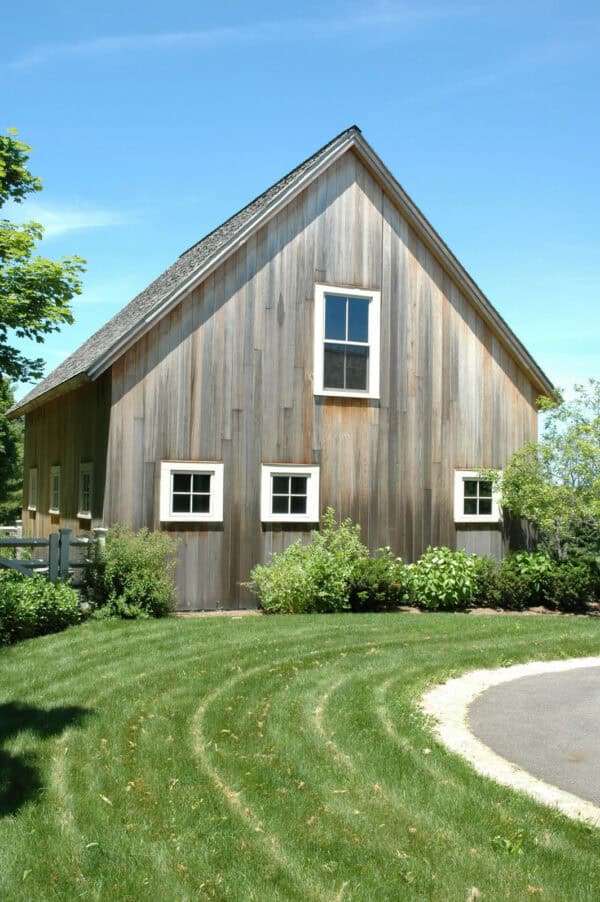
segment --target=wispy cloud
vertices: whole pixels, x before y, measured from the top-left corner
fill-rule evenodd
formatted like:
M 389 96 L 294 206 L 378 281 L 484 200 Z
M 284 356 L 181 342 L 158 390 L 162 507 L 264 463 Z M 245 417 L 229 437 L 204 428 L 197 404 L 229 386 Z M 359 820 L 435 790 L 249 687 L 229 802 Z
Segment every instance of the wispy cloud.
M 62 235 L 68 232 L 88 229 L 103 228 L 127 224 L 135 219 L 135 215 L 127 212 L 96 208 L 92 208 L 75 205 L 45 205 L 29 201 L 22 206 L 14 204 L 6 214 L 9 219 L 18 223 L 29 221 L 35 221 L 41 223 L 45 231 L 45 237 L 50 238 Z
M 600 28 L 600 20 L 596 19 L 590 21 L 575 23 L 571 32 L 558 35 L 550 35 L 537 41 L 526 43 L 511 55 L 496 61 L 478 71 L 474 71 L 457 80 L 438 85 L 406 99 L 415 103 L 433 99 L 445 99 L 471 91 L 484 90 L 511 79 L 523 78 L 535 72 L 564 67 L 587 57 L 589 53 L 596 53 Z
M 137 52 L 196 49 L 217 49 L 225 45 L 242 44 L 271 43 L 302 38 L 321 39 L 351 32 L 379 32 L 388 37 L 391 29 L 396 34 L 410 34 L 416 28 L 439 21 L 472 14 L 475 9 L 474 5 L 456 5 L 445 3 L 436 6 L 381 3 L 374 5 L 370 11 L 334 17 L 295 18 L 177 32 L 115 35 L 73 42 L 48 43 L 35 46 L 11 62 L 13 68 L 31 68 L 61 59 L 105 57 Z

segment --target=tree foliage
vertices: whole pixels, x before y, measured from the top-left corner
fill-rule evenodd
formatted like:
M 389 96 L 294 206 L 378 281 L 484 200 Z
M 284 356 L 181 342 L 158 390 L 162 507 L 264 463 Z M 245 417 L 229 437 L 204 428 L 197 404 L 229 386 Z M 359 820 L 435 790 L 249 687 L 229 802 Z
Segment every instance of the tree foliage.
M 43 373 L 43 361 L 39 358 L 28 358 L 11 343 L 16 338 L 43 342 L 45 336 L 60 329 L 62 325 L 74 321 L 69 303 L 75 295 L 81 292 L 81 276 L 85 261 L 76 256 L 64 257 L 58 262 L 34 254 L 36 243 L 43 237 L 43 226 L 33 221 L 18 225 L 0 217 L 0 374 L 13 380 L 28 381 L 39 379 Z M 0 135 L 0 209 L 8 200 L 20 204 L 28 194 L 41 190 L 41 181 L 26 168 L 31 147 L 18 139 L 15 130 L 11 130 L 5 135 Z
M 600 555 L 600 380 L 590 379 L 587 384 L 575 386 L 575 399 L 566 402 L 558 396 L 552 401 L 540 399 L 540 408 L 545 414 L 545 422 L 542 435 L 538 442 L 529 443 L 512 456 L 504 472 L 498 478 L 503 507 L 518 516 L 525 517 L 537 527 L 539 543 L 554 557 L 563 560 L 583 549 Z
M 14 402 L 14 397 L 8 380 L 0 377 L 0 524 L 11 524 L 21 515 L 22 503 L 23 420 L 7 420 L 6 413 Z

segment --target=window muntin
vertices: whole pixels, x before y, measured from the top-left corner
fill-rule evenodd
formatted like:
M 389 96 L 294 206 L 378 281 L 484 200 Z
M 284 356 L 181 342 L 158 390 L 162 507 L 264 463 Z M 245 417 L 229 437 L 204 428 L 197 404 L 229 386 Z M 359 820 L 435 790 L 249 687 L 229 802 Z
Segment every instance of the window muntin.
M 307 511 L 308 491 L 308 476 L 302 475 L 277 475 L 273 474 L 271 478 L 271 513 L 276 514 L 300 514 L 305 515 Z
M 60 514 L 60 500 L 61 478 L 61 469 L 59 465 L 50 467 L 49 494 L 49 513 L 54 514 Z
M 33 511 L 37 511 L 37 477 L 38 473 L 37 468 L 30 468 L 29 471 L 28 496 L 28 510 Z
M 498 523 L 501 518 L 498 495 L 491 480 L 483 476 L 476 470 L 455 470 L 454 519 L 456 523 Z
M 212 462 L 163 461 L 161 465 L 161 487 L 160 520 L 166 522 L 188 521 L 195 522 L 223 522 L 223 463 Z
M 325 389 L 334 389 L 368 391 L 369 330 L 368 325 L 370 300 L 365 297 L 346 296 L 326 293 L 325 298 L 324 371 L 323 385 Z
M 463 513 L 466 515 L 490 515 L 492 512 L 492 482 L 489 480 L 477 479 L 463 479 L 463 486 L 464 497 L 463 506 Z
M 92 514 L 93 484 L 93 464 L 90 462 L 80 463 L 79 478 L 78 518 L 91 518 Z
M 352 289 L 322 285 L 315 285 L 314 361 L 314 391 L 316 395 L 379 398 L 380 307 L 380 292 L 375 290 Z
M 263 465 L 261 480 L 261 522 L 298 522 L 317 523 L 319 519 L 319 467 L 281 464 L 283 465 Z

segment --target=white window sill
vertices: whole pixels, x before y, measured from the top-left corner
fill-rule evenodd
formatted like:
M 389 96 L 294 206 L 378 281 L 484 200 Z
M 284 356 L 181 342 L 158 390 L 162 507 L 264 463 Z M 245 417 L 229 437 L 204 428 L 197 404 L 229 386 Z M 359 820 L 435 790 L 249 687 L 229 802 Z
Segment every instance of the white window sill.
M 381 395 L 368 392 L 322 389 L 324 390 L 314 390 L 314 397 L 330 397 L 345 398 L 369 400 L 379 400 Z
M 53 516 L 59 516 L 60 514 L 60 510 L 58 509 L 54 509 L 50 508 L 47 513 Z
M 77 516 L 78 519 L 92 519 L 92 514 L 89 512 L 78 512 L 76 516 Z

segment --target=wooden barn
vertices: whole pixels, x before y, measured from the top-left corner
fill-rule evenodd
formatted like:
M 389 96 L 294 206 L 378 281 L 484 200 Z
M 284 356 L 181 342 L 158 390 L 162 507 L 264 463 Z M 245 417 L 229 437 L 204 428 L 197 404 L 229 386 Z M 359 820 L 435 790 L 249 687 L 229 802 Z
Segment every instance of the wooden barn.
M 187 251 L 12 409 L 13 416 L 25 415 L 24 527 L 29 535 L 45 535 L 59 524 L 83 533 L 94 526 L 122 523 L 170 531 L 178 537 L 178 605 L 193 610 L 255 606 L 255 600 L 242 586 L 253 566 L 312 528 L 327 505 L 360 523 L 368 546 L 388 545 L 409 561 L 434 543 L 502 556 L 511 538 L 490 484 L 477 476 L 480 468 L 502 468 L 510 454 L 537 435 L 536 396 L 551 393 L 553 385 L 360 133 L 352 126 Z

